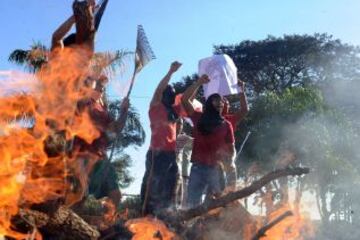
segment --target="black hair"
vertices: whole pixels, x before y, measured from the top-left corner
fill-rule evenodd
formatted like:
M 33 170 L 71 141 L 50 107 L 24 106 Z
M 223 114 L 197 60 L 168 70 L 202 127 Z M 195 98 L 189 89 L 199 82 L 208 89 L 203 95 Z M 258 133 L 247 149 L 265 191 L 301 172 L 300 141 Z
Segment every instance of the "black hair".
M 222 113 L 221 113 L 213 106 L 212 101 L 217 98 L 222 98 L 219 94 L 215 93 L 215 94 L 210 95 L 206 101 L 205 106 L 205 110 L 202 114 L 197 125 L 197 127 L 201 134 L 206 135 L 207 135 L 211 134 L 216 127 L 220 125 L 224 122 L 224 118 L 222 117 Z
M 168 85 L 163 92 L 161 101 L 162 103 L 165 107 L 168 114 L 168 121 L 172 122 L 176 122 L 179 117 L 177 113 L 175 111 L 173 107 L 173 106 L 175 102 L 175 98 L 176 96 L 174 88 L 170 85 Z

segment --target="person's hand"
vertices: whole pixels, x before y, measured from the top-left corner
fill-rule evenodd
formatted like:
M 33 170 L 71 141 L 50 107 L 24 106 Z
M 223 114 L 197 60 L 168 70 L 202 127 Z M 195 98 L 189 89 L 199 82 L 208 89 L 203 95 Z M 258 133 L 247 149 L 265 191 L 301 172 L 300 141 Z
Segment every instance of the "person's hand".
M 244 82 L 240 80 L 239 79 L 237 84 L 240 88 L 242 92 L 243 91 L 244 93 L 245 89 L 244 91 L 245 87 L 245 82 Z
M 170 68 L 170 72 L 173 73 L 177 71 L 181 66 L 183 64 L 179 63 L 181 62 L 175 61 L 171 64 Z
M 210 82 L 210 77 L 209 79 L 208 75 L 204 74 L 198 79 L 198 82 L 201 84 L 205 84 Z

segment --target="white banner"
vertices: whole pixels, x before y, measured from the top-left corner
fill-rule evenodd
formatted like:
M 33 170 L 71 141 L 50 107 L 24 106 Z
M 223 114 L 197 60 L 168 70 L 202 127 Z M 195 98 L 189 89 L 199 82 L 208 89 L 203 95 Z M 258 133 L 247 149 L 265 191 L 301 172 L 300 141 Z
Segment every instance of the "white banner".
M 217 93 L 223 96 L 240 93 L 242 91 L 238 85 L 237 73 L 237 69 L 232 59 L 226 54 L 220 55 L 214 55 L 210 57 L 199 60 L 199 73 L 198 71 L 199 76 L 206 74 L 210 77 L 210 83 L 203 85 L 204 90 L 204 94 L 206 98 L 212 94 Z

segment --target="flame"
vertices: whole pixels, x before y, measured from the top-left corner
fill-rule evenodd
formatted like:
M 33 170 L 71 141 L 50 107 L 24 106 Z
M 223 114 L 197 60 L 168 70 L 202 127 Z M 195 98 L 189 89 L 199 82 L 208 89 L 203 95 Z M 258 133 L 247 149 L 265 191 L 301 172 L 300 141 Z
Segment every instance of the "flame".
M 66 204 L 70 205 L 82 198 L 87 180 L 88 173 L 91 165 L 98 160 L 96 156 L 86 155 L 90 163 L 85 163 L 82 153 L 73 152 L 70 156 L 63 150 L 54 156 L 49 156 L 45 149 L 45 142 L 49 139 L 63 138 L 64 142 L 70 142 L 75 135 L 90 143 L 99 136 L 99 132 L 92 122 L 87 112 L 75 115 L 77 103 L 80 99 L 88 96 L 89 91 L 84 85 L 84 79 L 91 74 L 89 70 L 89 61 L 91 54 L 88 50 L 80 46 L 76 48 L 67 48 L 52 52 L 49 62 L 36 74 L 36 83 L 28 81 L 28 85 L 32 85 L 32 92 L 7 96 L 5 92 L 0 91 L 0 149 L 0 182 L 1 186 L 0 193 L 0 235 L 10 236 L 16 239 L 26 239 L 26 234 L 18 233 L 11 227 L 11 218 L 18 213 L 19 207 L 25 208 L 37 203 L 43 203 L 47 201 L 66 197 Z M 64 196 L 71 190 L 69 184 L 65 179 L 75 175 L 79 180 L 81 189 L 68 197 Z M 32 119 L 31 127 L 24 127 L 24 119 Z M 59 149 L 63 149 L 60 143 Z
M 163 222 L 157 219 L 150 217 L 144 217 L 146 218 L 133 219 L 126 222 L 126 226 L 134 235 L 132 239 L 135 240 L 141 240 L 145 239 L 152 240 L 150 239 L 159 240 L 159 239 L 166 240 L 170 240 L 177 239 L 177 237 L 175 233 L 169 230 Z
M 314 235 L 314 231 L 312 222 L 310 218 L 305 213 L 301 213 L 293 210 L 293 216 L 287 217 L 266 232 L 266 236 L 265 236 L 260 239 L 265 240 L 301 240 Z M 270 223 L 283 214 L 287 211 L 293 209 L 289 206 L 284 206 L 273 212 L 267 217 L 267 222 Z M 257 227 L 262 227 L 261 225 Z

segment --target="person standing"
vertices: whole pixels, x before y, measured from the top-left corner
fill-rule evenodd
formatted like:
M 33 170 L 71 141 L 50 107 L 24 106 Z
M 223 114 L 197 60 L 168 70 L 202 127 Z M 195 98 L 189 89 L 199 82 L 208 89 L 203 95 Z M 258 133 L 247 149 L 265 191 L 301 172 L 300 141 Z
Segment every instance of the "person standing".
M 176 94 L 174 88 L 168 84 L 173 74 L 181 67 L 181 63 L 176 61 L 172 63 L 168 72 L 160 82 L 156 89 L 150 104 L 149 113 L 151 132 L 151 140 L 150 147 L 146 156 L 146 168 L 142 183 L 141 190 L 142 214 L 156 214 L 160 211 L 168 208 L 175 203 L 174 200 L 178 170 L 175 151 L 176 149 L 176 123 L 178 116 L 174 108 L 175 98 Z
M 222 160 L 231 157 L 234 153 L 234 138 L 232 126 L 222 115 L 224 104 L 224 99 L 217 93 L 210 95 L 206 101 L 204 113 L 196 112 L 190 100 L 201 85 L 210 81 L 207 75 L 202 75 L 196 82 L 187 89 L 183 95 L 183 105 L 194 125 L 193 134 L 194 140 L 191 160 L 192 164 L 190 175 L 188 190 L 188 196 L 187 203 L 189 208 L 201 204 L 203 194 L 208 190 L 212 195 L 219 195 L 222 190 L 220 184 L 220 173 L 218 167 Z

